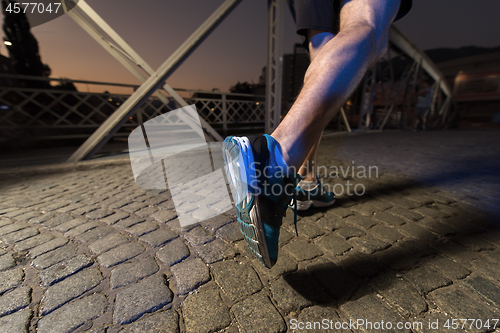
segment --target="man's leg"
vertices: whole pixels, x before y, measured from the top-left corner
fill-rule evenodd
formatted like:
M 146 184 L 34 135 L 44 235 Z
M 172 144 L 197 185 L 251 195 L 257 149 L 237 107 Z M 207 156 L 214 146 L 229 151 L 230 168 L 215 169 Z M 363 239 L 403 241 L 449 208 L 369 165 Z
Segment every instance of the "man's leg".
M 272 133 L 272 137 L 280 144 L 284 160 L 290 166 L 297 171 L 313 148 L 318 142 L 325 127 L 345 101 L 349 97 L 360 82 L 367 69 L 380 59 L 387 49 L 389 28 L 399 8 L 400 0 L 344 0 L 340 15 L 340 30 L 338 35 L 326 42 L 315 56 L 308 69 L 304 81 L 304 86 L 295 103 L 277 129 Z
M 307 32 L 307 40 L 309 41 L 308 45 L 311 62 L 322 48 L 327 43 L 335 36 L 333 33 L 310 29 Z M 316 182 L 316 158 L 317 150 L 321 140 L 321 134 L 319 138 L 310 150 L 305 159 L 302 165 L 298 171 L 298 174 L 302 176 L 304 181 L 312 182 Z

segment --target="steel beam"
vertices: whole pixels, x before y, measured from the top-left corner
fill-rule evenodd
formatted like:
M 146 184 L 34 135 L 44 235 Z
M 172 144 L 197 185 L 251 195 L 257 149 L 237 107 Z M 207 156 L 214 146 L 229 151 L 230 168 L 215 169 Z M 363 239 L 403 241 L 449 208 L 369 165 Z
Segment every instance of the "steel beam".
M 269 134 L 277 127 L 281 120 L 282 82 L 282 46 L 284 18 L 284 0 L 268 0 L 268 55 L 266 73 L 266 105 L 265 132 Z
M 164 82 L 175 70 L 217 26 L 241 0 L 226 0 L 155 72 L 151 68 L 128 44 L 87 5 L 84 0 L 80 0 L 72 11 L 67 12 L 76 22 L 139 79 L 143 81 L 143 85 L 105 121 L 97 131 L 69 158 L 67 162 L 75 162 L 89 158 L 95 154 L 139 107 L 161 86 L 182 106 L 188 105 L 173 89 Z M 106 40 L 98 30 L 89 23 L 96 22 L 100 28 L 120 46 L 121 50 Z M 212 136 L 221 141 L 222 139 L 204 120 L 200 118 Z M 137 69 L 130 65 L 127 60 L 132 61 L 151 76 L 148 78 Z M 159 94 L 159 98 L 166 101 L 165 95 Z

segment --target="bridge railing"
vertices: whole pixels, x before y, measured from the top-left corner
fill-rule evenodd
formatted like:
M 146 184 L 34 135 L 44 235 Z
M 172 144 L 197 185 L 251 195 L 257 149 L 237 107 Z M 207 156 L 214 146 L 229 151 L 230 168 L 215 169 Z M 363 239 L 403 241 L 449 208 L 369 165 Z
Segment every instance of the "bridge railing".
M 0 86 L 0 135 L 12 139 L 18 138 L 39 140 L 50 139 L 81 139 L 86 138 L 98 128 L 130 95 L 109 93 L 62 90 L 55 88 L 23 88 L 11 86 Z M 178 89 L 178 93 L 182 95 L 188 103 L 196 105 L 199 115 L 204 119 L 221 134 L 240 132 L 264 131 L 265 111 L 265 96 L 186 90 Z M 133 129 L 152 118 L 178 108 L 172 98 L 166 105 L 154 96 L 149 98 L 136 114 L 128 119 L 114 137 L 126 137 Z M 37 78 L 15 75 L 15 79 L 43 81 L 62 81 L 66 83 L 74 83 L 86 85 L 103 85 L 122 88 L 134 88 L 138 86 L 100 82 Z M 7 78 L 12 80 L 13 75 L 0 75 L 0 80 Z

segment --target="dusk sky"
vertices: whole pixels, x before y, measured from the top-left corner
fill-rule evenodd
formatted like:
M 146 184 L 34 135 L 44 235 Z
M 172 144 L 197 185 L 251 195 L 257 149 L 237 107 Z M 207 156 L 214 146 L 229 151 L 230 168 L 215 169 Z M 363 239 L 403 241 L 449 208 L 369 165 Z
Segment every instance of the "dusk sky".
M 211 90 L 216 87 L 225 92 L 238 81 L 257 82 L 262 69 L 266 65 L 267 41 L 267 1 L 257 0 L 243 0 L 235 9 L 167 81 L 172 87 L 179 88 Z M 87 0 L 88 4 L 100 15 L 155 69 L 224 1 L 218 0 L 185 0 L 181 1 L 137 0 Z M 500 46 L 500 18 L 500 0 L 414 0 L 413 10 L 396 25 L 422 50 L 441 47 L 457 47 L 473 45 L 487 47 Z M 39 43 L 42 60 L 52 68 L 52 77 L 61 77 L 73 79 L 138 84 L 136 79 L 66 15 L 31 29 Z M 284 48 L 285 53 L 291 53 L 294 43 L 301 41 L 296 35 L 291 15 L 287 9 L 286 14 Z M 3 43 L 0 47 L 0 54 L 8 55 Z

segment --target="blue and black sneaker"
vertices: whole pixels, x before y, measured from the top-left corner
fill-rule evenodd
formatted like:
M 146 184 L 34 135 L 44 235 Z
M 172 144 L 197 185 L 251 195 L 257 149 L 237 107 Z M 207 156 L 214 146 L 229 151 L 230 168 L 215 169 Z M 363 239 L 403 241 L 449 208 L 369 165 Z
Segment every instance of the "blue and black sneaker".
M 223 145 L 223 156 L 235 202 L 238 224 L 247 244 L 257 257 L 266 267 L 271 268 L 276 262 L 278 255 L 278 245 L 279 233 L 283 218 L 290 202 L 296 193 L 296 187 L 301 177 L 290 171 L 283 160 L 279 145 L 274 138 L 268 135 L 264 135 L 251 140 L 246 137 L 238 137 L 230 136 L 225 139 Z
M 297 185 L 296 190 L 297 210 L 301 211 L 309 209 L 311 207 L 327 207 L 333 205 L 335 201 L 335 196 L 333 192 L 326 191 L 319 177 L 317 177 L 316 183 L 302 181 Z

